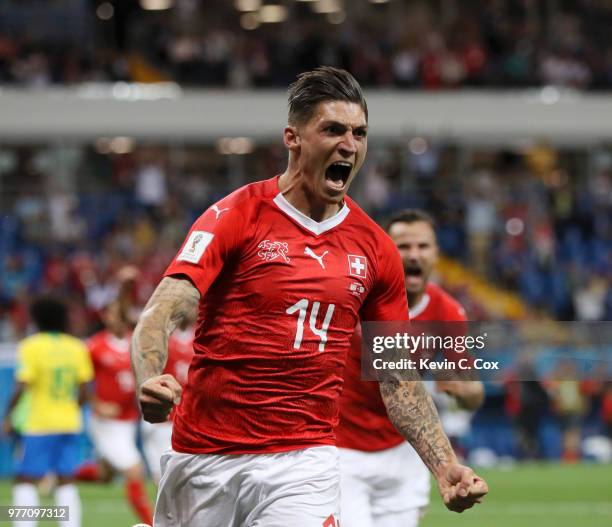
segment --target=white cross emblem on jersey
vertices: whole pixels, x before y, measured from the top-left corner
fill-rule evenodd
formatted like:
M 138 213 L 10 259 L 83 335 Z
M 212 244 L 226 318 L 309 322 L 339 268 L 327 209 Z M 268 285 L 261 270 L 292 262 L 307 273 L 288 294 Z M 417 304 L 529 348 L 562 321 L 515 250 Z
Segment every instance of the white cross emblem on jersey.
M 366 278 L 367 274 L 367 261 L 366 257 L 358 255 L 347 255 L 349 264 L 349 275 L 361 278 Z

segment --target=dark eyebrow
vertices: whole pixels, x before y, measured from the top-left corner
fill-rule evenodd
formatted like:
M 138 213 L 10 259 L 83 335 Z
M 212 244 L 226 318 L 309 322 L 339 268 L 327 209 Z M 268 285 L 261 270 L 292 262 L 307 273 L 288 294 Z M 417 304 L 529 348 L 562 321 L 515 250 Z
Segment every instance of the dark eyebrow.
M 328 120 L 321 123 L 321 127 L 324 128 L 331 126 L 337 126 L 341 127 L 345 129 L 351 126 L 351 125 L 337 121 L 333 120 Z M 353 127 L 352 126 L 353 130 L 367 131 L 368 129 L 368 125 L 366 124 L 360 124 L 362 125 L 357 125 Z

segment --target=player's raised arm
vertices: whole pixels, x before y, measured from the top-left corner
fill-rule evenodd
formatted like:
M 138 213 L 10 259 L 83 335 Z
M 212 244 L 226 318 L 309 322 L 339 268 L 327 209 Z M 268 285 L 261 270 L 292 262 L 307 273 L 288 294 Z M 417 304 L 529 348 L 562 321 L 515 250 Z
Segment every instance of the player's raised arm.
M 485 396 L 484 386 L 481 381 L 469 380 L 436 380 L 435 387 L 436 391 L 446 393 L 455 398 L 461 407 L 467 410 L 475 411 L 482 406 Z
M 168 339 L 173 330 L 197 307 L 200 297 L 200 293 L 188 278 L 166 277 L 159 284 L 146 306 L 134 331 L 132 343 L 131 358 L 138 388 L 138 397 L 145 420 L 152 422 L 164 422 L 173 405 L 180 400 L 181 388 L 178 382 L 169 374 L 161 375 L 168 357 Z
M 480 502 L 488 490 L 487 484 L 468 467 L 459 464 L 448 439 L 442 428 L 436 408 L 417 372 L 413 372 L 414 380 L 402 380 L 394 378 L 380 382 L 380 391 L 390 419 L 396 428 L 411 444 L 437 480 L 440 493 L 446 506 L 452 511 L 461 512 Z

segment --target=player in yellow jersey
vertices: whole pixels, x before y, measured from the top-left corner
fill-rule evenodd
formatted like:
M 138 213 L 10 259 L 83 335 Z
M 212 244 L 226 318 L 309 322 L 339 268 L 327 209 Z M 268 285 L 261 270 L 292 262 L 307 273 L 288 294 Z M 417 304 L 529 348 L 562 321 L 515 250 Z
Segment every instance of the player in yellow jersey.
M 53 473 L 58 477 L 55 495 L 56 505 L 69 506 L 69 521 L 62 523 L 67 527 L 81 527 L 81 506 L 77 488 L 72 481 L 78 460 L 78 435 L 82 430 L 81 405 L 87 397 L 87 384 L 93 377 L 91 361 L 86 347 L 81 341 L 67 334 L 68 319 L 66 306 L 60 301 L 51 297 L 43 297 L 32 303 L 31 314 L 39 332 L 21 341 L 18 351 L 18 362 L 16 372 L 16 388 L 9 404 L 4 423 L 5 432 L 11 429 L 10 415 L 22 395 L 29 394 L 30 404 L 22 429 L 23 439 L 23 453 L 16 470 L 15 484 L 13 490 L 13 502 L 15 506 L 38 505 L 37 485 L 46 474 Z M 19 521 L 20 527 L 34 526 L 37 522 Z

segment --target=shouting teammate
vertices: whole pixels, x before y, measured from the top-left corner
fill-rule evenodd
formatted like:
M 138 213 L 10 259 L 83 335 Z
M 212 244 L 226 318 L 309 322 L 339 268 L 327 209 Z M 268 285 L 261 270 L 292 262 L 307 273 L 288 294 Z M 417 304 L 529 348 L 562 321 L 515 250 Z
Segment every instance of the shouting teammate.
M 341 399 L 341 421 L 336 431 L 340 455 L 343 524 L 352 527 L 415 527 L 429 501 L 429 472 L 413 448 L 397 431 L 389 419 L 376 382 L 361 381 L 361 336 L 356 332 L 347 361 L 344 390 Z M 410 319 L 418 321 L 466 321 L 465 312 L 455 300 L 438 286 L 428 281 L 438 257 L 438 251 L 433 219 L 421 210 L 408 210 L 395 215 L 389 222 L 388 233 L 399 249 L 405 273 L 405 291 L 410 309 Z M 452 395 L 463 407 L 474 410 L 482 404 L 484 393 L 483 383 L 476 381 L 444 380 L 436 382 L 436 390 Z
M 163 422 L 176 403 L 171 451 L 163 456 L 154 526 L 165 526 L 336 527 L 339 514 L 339 469 L 334 433 L 345 357 L 356 324 L 360 320 L 408 320 L 402 263 L 391 239 L 345 194 L 365 158 L 367 146 L 367 106 L 359 85 L 348 72 L 324 67 L 300 75 L 289 91 L 289 118 L 282 137 L 289 152 L 288 167 L 282 175 L 243 187 L 215 204 L 195 222 L 185 241 L 144 310 L 134 334 L 132 356 L 143 414 L 146 420 Z M 381 383 L 381 390 L 395 425 L 402 430 L 436 476 L 448 507 L 458 511 L 471 506 L 486 493 L 486 486 L 469 468 L 459 465 L 422 383 L 395 381 Z M 200 304 L 193 358 L 184 392 L 172 375 L 161 375 L 166 360 L 168 336 L 188 311 Z
M 146 490 L 144 479 L 144 469 L 136 443 L 138 421 L 140 417 L 136 399 L 135 383 L 130 361 L 130 346 L 131 328 L 119 300 L 108 305 L 103 313 L 105 328 L 90 338 L 88 345 L 95 371 L 95 386 L 90 424 L 90 432 L 96 451 L 102 459 L 102 467 L 113 472 L 120 472 L 125 478 L 125 491 L 127 500 L 139 518 L 146 523 L 152 523 L 152 509 Z
M 5 432 L 11 428 L 10 415 L 23 393 L 28 393 L 30 397 L 28 411 L 23 424 L 23 456 L 16 470 L 15 484 L 13 490 L 13 505 L 18 506 L 37 506 L 39 502 L 37 484 L 48 474 L 54 474 L 58 477 L 55 492 L 56 505 L 68 506 L 66 527 L 79 527 L 81 523 L 81 501 L 73 478 L 79 461 L 79 435 L 82 430 L 81 404 L 87 399 L 87 383 L 92 379 L 92 365 L 86 348 L 81 341 L 67 334 L 68 320 L 67 308 L 60 300 L 50 297 L 41 297 L 32 304 L 31 315 L 39 332 L 23 340 L 18 348 L 18 361 L 16 373 L 17 386 L 8 407 L 4 425 Z M 14 524 L 26 527 L 37 525 L 36 521 L 22 520 Z

